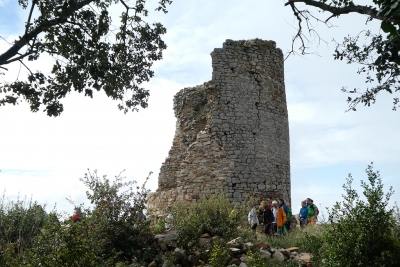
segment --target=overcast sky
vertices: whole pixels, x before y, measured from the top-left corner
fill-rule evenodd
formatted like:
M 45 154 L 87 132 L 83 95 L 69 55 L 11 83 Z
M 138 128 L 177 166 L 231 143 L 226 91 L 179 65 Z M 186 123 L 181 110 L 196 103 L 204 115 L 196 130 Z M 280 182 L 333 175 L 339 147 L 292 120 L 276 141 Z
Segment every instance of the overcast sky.
M 196 0 L 175 0 L 166 15 L 151 12 L 151 19 L 162 22 L 168 30 L 164 38 L 168 46 L 163 60 L 155 64 L 155 76 L 146 87 L 150 92 L 149 108 L 125 115 L 117 109 L 117 103 L 97 92 L 92 99 L 71 92 L 64 102 L 64 111 L 60 118 L 49 118 L 43 112 L 31 113 L 26 105 L 0 107 L 0 190 L 6 190 L 6 196 L 12 199 L 27 196 L 51 206 L 56 203 L 59 210 L 70 211 L 74 208 L 65 198 L 70 196 L 77 204 L 85 202 L 85 189 L 79 180 L 89 168 L 112 177 L 124 169 L 127 178 L 142 183 L 149 172 L 154 172 L 148 185 L 151 190 L 156 190 L 159 169 L 171 146 L 175 128 L 175 119 L 172 108 L 173 97 L 180 89 L 210 81 L 212 72 L 210 52 L 215 48 L 219 48 L 226 39 L 243 40 L 258 38 L 276 41 L 278 47 L 287 52 L 291 46 L 291 40 L 296 31 L 296 22 L 289 7 L 284 7 L 283 0 Z M 352 173 L 355 180 L 354 185 L 358 188 L 360 179 L 366 180 L 365 169 L 370 162 L 374 162 L 375 169 L 380 170 L 386 191 L 391 184 L 396 191 L 391 200 L 400 202 L 400 160 L 397 154 L 400 149 L 398 138 L 400 134 L 399 112 L 392 111 L 392 96 L 382 93 L 376 104 L 368 108 L 360 106 L 356 112 L 345 112 L 347 95 L 339 91 L 342 86 L 365 88 L 364 77 L 356 74 L 359 66 L 333 60 L 334 45 L 332 39 L 342 41 L 344 36 L 357 34 L 362 30 L 369 29 L 376 32 L 380 29 L 378 22 L 365 25 L 366 17 L 354 15 L 331 20 L 335 27 L 329 28 L 318 24 L 316 30 L 328 44 L 313 45 L 310 50 L 320 55 L 292 56 L 285 61 L 285 78 L 289 117 L 291 152 L 292 201 L 296 212 L 301 200 L 310 196 L 318 206 L 331 207 L 335 201 L 341 200 L 342 188 L 348 173 Z M 14 41 L 16 36 L 22 35 L 26 13 L 20 10 L 15 0 L 0 0 L 0 35 L 8 41 Z M 2 79 L 12 81 L 26 75 L 26 71 L 15 64 Z M 50 59 L 45 58 L 40 62 L 32 63 L 31 67 L 47 71 L 51 65 Z M 0 54 L 8 48 L 8 43 L 0 40 Z M 315 11 L 316 16 L 328 17 Z

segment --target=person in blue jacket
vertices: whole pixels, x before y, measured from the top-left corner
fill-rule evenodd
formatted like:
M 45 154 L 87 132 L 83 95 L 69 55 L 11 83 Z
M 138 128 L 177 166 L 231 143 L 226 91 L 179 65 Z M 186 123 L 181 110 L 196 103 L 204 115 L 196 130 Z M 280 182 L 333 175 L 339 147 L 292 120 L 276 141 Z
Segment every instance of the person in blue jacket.
M 305 200 L 301 202 L 302 209 L 301 207 L 299 215 L 300 223 L 301 227 L 303 227 L 307 225 L 308 221 L 308 207 L 306 202 Z

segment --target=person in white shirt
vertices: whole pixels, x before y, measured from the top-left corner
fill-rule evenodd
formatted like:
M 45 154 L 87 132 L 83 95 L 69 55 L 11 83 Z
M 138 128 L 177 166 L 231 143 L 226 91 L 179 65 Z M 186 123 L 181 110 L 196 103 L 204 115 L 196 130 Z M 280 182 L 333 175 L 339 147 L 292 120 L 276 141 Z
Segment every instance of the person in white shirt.
M 165 219 L 165 227 L 168 231 L 169 230 L 172 228 L 173 228 L 174 224 L 174 217 L 171 212 L 171 210 L 172 210 L 170 206 L 168 206 L 167 209 L 168 214 Z
M 251 209 L 249 213 L 248 214 L 248 221 L 250 225 L 252 230 L 256 231 L 256 229 L 259 224 L 259 222 L 257 214 L 257 204 L 256 206 L 255 204 L 251 206 Z

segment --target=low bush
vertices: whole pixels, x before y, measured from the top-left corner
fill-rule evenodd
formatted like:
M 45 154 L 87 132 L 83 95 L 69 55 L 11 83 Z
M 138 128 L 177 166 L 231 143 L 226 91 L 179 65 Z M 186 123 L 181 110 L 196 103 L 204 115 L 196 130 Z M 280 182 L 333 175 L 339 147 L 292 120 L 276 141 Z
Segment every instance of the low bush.
M 198 240 L 201 234 L 207 233 L 213 236 L 219 236 L 222 242 L 226 242 L 241 235 L 247 238 L 250 238 L 249 226 L 247 220 L 248 209 L 246 205 L 247 201 L 240 205 L 230 203 L 228 198 L 223 194 L 206 197 L 202 196 L 198 201 L 189 205 L 185 203 L 177 203 L 172 210 L 174 217 L 174 223 L 178 233 L 178 241 L 179 245 L 186 247 L 189 242 Z
M 209 264 L 210 264 L 214 267 L 225 267 L 229 259 L 229 251 L 226 247 L 222 245 L 218 242 L 217 242 L 213 244 L 213 245 L 209 259 Z
M 13 203 L 7 206 L 2 203 L 0 214 L 0 223 L 3 230 L 0 234 L 0 243 L 2 247 L 0 254 L 0 266 L 88 266 L 128 266 L 134 264 L 147 264 L 157 257 L 158 246 L 154 243 L 154 235 L 150 232 L 149 222 L 139 222 L 136 216 L 131 216 L 130 207 L 144 208 L 148 192 L 144 186 L 138 187 L 134 181 L 124 182 L 124 177 L 118 174 L 112 182 L 105 176 L 99 177 L 96 171 L 92 173 L 88 172 L 81 180 L 88 188 L 86 194 L 94 208 L 84 208 L 82 219 L 75 223 L 70 219 L 58 224 L 57 216 L 42 215 L 44 209 L 39 209 L 37 205 L 26 205 L 22 202 Z
M 58 223 L 57 216 L 54 211 L 49 214 L 45 212 L 44 208 L 35 201 L 29 200 L 27 198 L 21 199 L 18 197 L 16 201 L 12 201 L 7 199 L 4 192 L 3 196 L 0 200 L 0 264 L 6 262 L 14 262 L 23 255 L 24 251 L 30 249 L 34 245 L 35 239 L 48 224 L 53 223 Z

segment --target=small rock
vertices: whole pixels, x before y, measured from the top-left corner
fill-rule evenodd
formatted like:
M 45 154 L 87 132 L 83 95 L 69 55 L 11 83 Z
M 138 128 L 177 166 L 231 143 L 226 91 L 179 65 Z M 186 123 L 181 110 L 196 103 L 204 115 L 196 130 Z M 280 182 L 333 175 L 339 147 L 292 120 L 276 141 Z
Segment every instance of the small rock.
M 186 251 L 182 249 L 178 248 L 176 248 L 174 252 L 175 257 L 178 259 L 184 259 L 182 260 L 186 259 Z
M 229 262 L 229 265 L 234 265 L 232 264 L 239 265 L 240 265 L 241 261 L 240 260 L 236 258 L 232 258 Z
M 241 246 L 240 244 L 242 243 L 242 239 L 240 237 L 235 239 L 234 239 L 226 243 L 226 247 L 231 248 L 240 248 Z
M 155 261 L 153 261 L 147 266 L 150 267 L 156 267 L 157 265 Z
M 266 259 L 272 258 L 271 257 L 271 253 L 266 250 L 260 250 L 261 258 Z
M 247 264 L 243 262 L 242 261 L 239 265 L 239 267 L 247 267 Z
M 240 259 L 241 261 L 242 262 L 247 263 L 248 261 L 248 259 L 246 255 L 242 255 Z
M 300 255 L 300 260 L 306 262 L 310 262 L 311 260 L 311 255 L 308 253 L 304 253 Z
M 161 242 L 160 247 L 162 251 L 167 251 L 168 249 L 167 245 L 163 243 L 162 244 Z
M 268 250 L 270 249 L 270 246 L 267 244 L 263 242 L 258 242 L 260 243 L 256 243 L 253 245 L 259 249 L 263 249 Z
M 192 264 L 196 266 L 200 264 L 199 259 L 200 261 L 200 257 L 195 255 L 189 255 L 188 260 L 189 262 L 194 263 Z
M 219 236 L 213 236 L 211 239 L 214 241 L 219 241 L 220 237 L 219 239 Z
M 210 238 L 210 235 L 207 233 L 203 234 L 199 237 L 202 238 Z
M 289 251 L 284 249 L 279 249 L 281 250 L 277 250 L 283 254 L 286 260 L 290 258 L 290 252 Z
M 164 244 L 169 247 L 175 248 L 177 247 L 176 242 L 178 235 L 176 231 L 172 231 L 168 233 L 163 235 L 156 235 L 155 239 L 157 239 L 160 246 L 163 244 Z
M 242 249 L 243 252 L 246 252 L 251 250 L 254 246 L 251 242 L 246 242 L 248 243 L 244 243 Z
M 310 267 L 309 264 L 310 262 L 312 267 L 311 259 L 311 255 L 308 253 L 303 253 L 305 254 L 301 254 L 300 258 L 299 256 L 299 261 L 300 265 L 306 267 Z
M 293 252 L 298 252 L 299 250 L 299 248 L 297 247 L 289 247 L 291 248 L 286 248 L 286 250 L 292 253 Z
M 172 261 L 168 260 L 165 260 L 162 266 L 163 267 L 175 267 L 175 266 Z
M 280 251 L 276 251 L 272 256 L 272 258 L 276 259 L 277 261 L 281 262 L 285 261 L 285 257 Z
M 204 247 L 210 243 L 210 238 L 199 238 L 199 245 L 200 247 Z
M 240 249 L 236 248 L 229 248 L 230 251 L 234 254 L 238 254 L 242 251 Z

